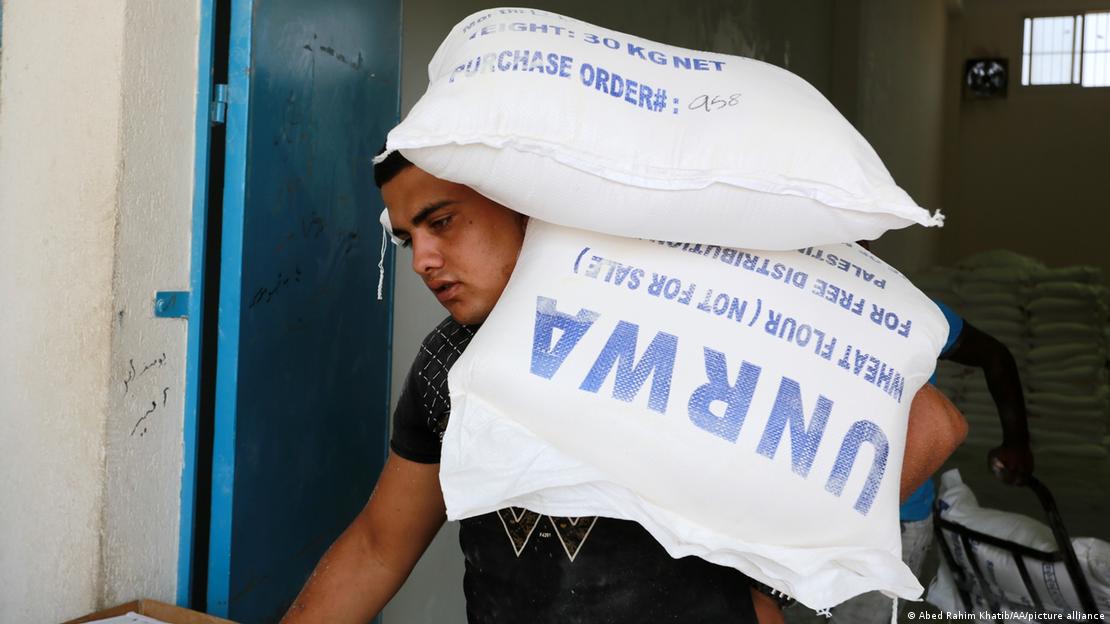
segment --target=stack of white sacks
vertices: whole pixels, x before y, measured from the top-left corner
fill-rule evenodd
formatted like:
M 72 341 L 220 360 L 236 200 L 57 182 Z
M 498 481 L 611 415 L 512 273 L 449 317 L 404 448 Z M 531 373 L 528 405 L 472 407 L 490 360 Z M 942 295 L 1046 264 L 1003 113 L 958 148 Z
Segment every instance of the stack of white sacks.
M 1087 521 L 1081 514 L 1073 521 L 1079 526 L 1100 526 L 1107 512 L 1110 438 L 1110 380 L 1106 360 L 1110 348 L 1107 291 L 1101 270 L 1091 267 L 1048 268 L 1036 260 L 1010 252 L 998 251 L 976 255 L 948 268 L 934 268 L 916 277 L 915 282 L 931 296 L 946 303 L 976 326 L 997 338 L 1009 348 L 1017 362 L 1028 407 L 1029 423 L 1038 474 L 1065 505 L 1103 519 Z M 987 451 L 1002 442 L 997 413 L 981 370 L 943 361 L 938 367 L 938 386 L 962 409 L 970 425 L 968 440 L 955 458 L 969 480 L 982 482 L 986 477 L 983 459 Z
M 1101 460 L 1106 460 L 1107 427 L 1110 410 L 1110 385 L 1108 381 L 1107 358 L 1105 288 L 1100 270 L 1089 267 L 1076 267 L 1067 269 L 1048 269 L 1037 272 L 1027 308 L 1029 320 L 1028 383 L 1030 389 L 1028 401 L 1039 447 L 1045 451 Z
M 1025 559 L 1032 586 L 1032 594 L 1027 588 L 1011 551 L 973 541 L 970 553 L 956 535 L 946 531 L 944 535 L 948 551 L 966 576 L 969 604 L 965 604 L 946 559 L 942 558 L 936 577 L 930 585 L 926 599 L 943 611 L 950 613 L 996 614 L 993 604 L 1002 612 L 1039 613 L 1070 615 L 1083 607 L 1076 584 L 1064 562 L 1042 562 L 1032 559 Z M 942 517 L 963 527 L 1044 552 L 1055 552 L 1060 548 L 1049 525 L 1025 515 L 981 507 L 976 497 L 962 479 L 959 470 L 952 469 L 941 476 L 938 496 L 941 502 Z M 1096 538 L 1080 537 L 1071 539 L 1073 550 L 1098 612 L 1110 617 L 1110 542 Z M 988 586 L 984 587 L 973 573 L 970 559 L 974 555 L 980 570 L 984 570 Z M 998 621 L 995 615 L 972 620 L 978 622 Z M 1065 619 L 1040 616 L 1039 620 Z M 1042 610 L 1035 606 L 1039 601 Z
M 977 327 L 997 338 L 1011 350 L 1020 371 L 1026 370 L 1029 347 L 1026 307 L 1034 272 L 1044 269 L 1039 263 L 1009 252 L 1000 251 L 981 254 L 968 259 L 951 268 L 935 268 L 914 278 L 915 283 L 932 297 L 946 304 Z M 1001 441 L 997 410 L 987 388 L 981 369 L 964 367 L 950 362 L 942 362 L 937 369 L 937 385 L 961 409 L 970 424 L 967 446 L 997 446 Z
M 900 273 L 849 241 L 875 238 L 890 228 L 940 224 L 895 184 L 870 146 L 818 91 L 787 71 L 749 59 L 677 48 L 532 9 L 486 9 L 461 21 L 430 62 L 428 90 L 386 143 L 433 176 L 460 183 L 532 218 L 516 269 L 497 306 L 450 373 L 452 413 L 445 433 L 440 476 L 449 518 L 458 519 L 513 505 L 552 515 L 598 515 L 636 520 L 675 557 L 693 554 L 740 570 L 818 610 L 868 590 L 917 599 L 922 587 L 901 561 L 897 515 L 899 481 L 910 401 L 931 373 L 948 330 L 938 309 Z

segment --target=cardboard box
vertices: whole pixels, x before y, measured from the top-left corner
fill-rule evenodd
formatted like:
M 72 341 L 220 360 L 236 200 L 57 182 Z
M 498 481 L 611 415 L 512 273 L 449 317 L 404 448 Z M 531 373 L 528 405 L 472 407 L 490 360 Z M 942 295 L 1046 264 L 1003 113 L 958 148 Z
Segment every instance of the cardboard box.
M 234 622 L 188 609 L 148 599 L 142 599 L 127 603 L 68 621 L 62 624 L 77 624 L 124 615 L 131 612 L 157 619 L 173 624 L 235 624 Z

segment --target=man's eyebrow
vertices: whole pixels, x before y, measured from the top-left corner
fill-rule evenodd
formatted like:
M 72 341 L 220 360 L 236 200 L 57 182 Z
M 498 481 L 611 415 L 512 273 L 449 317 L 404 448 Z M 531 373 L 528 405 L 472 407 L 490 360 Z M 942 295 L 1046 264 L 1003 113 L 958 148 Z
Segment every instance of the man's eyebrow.
M 457 203 L 457 200 L 449 199 L 445 199 L 433 203 L 426 206 L 417 213 L 411 220 L 413 226 L 418 226 L 429 218 L 436 211 L 444 207 Z
M 430 204 L 421 209 L 411 220 L 412 227 L 418 226 L 429 218 L 435 212 L 447 206 L 458 203 L 458 200 L 448 199 L 444 199 Z M 404 228 L 393 228 L 395 235 L 407 235 L 408 231 Z

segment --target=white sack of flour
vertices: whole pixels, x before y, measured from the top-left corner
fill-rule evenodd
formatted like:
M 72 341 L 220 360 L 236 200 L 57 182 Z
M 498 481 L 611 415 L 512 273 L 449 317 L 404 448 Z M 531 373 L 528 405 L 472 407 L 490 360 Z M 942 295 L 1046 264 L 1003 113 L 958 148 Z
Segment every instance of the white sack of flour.
M 675 558 L 692 554 L 739 569 L 814 608 L 826 608 L 870 589 L 915 599 L 922 588 L 901 560 L 898 515 L 899 484 L 908 413 L 913 396 L 931 374 L 949 328 L 938 308 L 902 276 L 854 243 L 771 253 L 613 237 L 532 220 L 514 273 L 500 301 L 450 373 L 452 412 L 443 443 L 440 475 L 449 518 L 461 519 L 512 505 L 558 516 L 600 515 L 639 521 Z
M 811 245 L 875 238 L 888 229 L 940 224 L 897 186 L 870 145 L 814 87 L 786 70 L 752 59 L 679 48 L 598 27 L 564 16 L 532 9 L 496 8 L 476 12 L 454 27 L 429 64 L 429 88 L 403 122 L 389 133 L 387 151 L 399 150 L 413 163 L 437 177 L 469 186 L 500 203 L 553 223 L 619 235 L 782 250 Z
M 958 470 L 953 469 L 942 475 L 938 494 L 942 518 L 972 530 L 1046 553 L 1057 552 L 1057 543 L 1050 527 L 1042 522 L 1021 514 L 980 507 L 975 495 L 963 481 Z M 1038 612 L 1034 598 L 1030 595 L 1011 551 L 978 541 L 973 538 L 970 542 L 979 567 L 983 571 L 988 587 L 984 587 L 971 575 L 972 612 L 992 610 L 986 596 L 993 596 L 1004 612 Z M 1037 597 L 1046 612 L 1066 615 L 1083 608 L 1064 561 L 1045 562 L 1029 557 L 1023 563 Z M 1071 544 L 1100 614 L 1110 616 L 1110 543 L 1094 538 L 1074 538 Z M 927 600 L 942 610 L 954 613 L 967 612 L 955 583 L 946 557 L 942 556 L 937 576 L 929 587 Z M 970 575 L 973 569 L 969 555 L 958 536 L 950 531 L 943 531 L 946 546 L 963 571 Z M 1075 444 L 1068 448 L 1074 452 Z

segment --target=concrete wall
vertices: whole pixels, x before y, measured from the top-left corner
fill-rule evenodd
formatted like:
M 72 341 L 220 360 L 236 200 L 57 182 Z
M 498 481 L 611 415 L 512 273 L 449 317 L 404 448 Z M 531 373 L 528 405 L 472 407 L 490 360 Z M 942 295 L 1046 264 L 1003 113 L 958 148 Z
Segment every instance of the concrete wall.
M 945 74 L 945 45 L 947 29 L 947 0 L 923 0 L 911 2 L 891 2 L 884 0 L 837 0 L 834 42 L 833 101 L 873 146 L 896 181 L 920 205 L 930 210 L 948 211 L 942 199 L 944 116 L 943 96 L 949 76 Z M 919 269 L 934 264 L 941 229 L 914 227 L 886 233 L 872 246 L 877 254 L 904 272 Z
M 831 60 L 833 4 L 824 0 L 708 0 L 695 3 L 681 3 L 665 0 L 599 2 L 584 0 L 548 0 L 529 3 L 529 7 L 561 13 L 612 29 L 679 46 L 754 57 L 792 69 L 828 95 L 831 87 L 832 64 Z M 465 623 L 465 606 L 462 590 L 463 563 L 458 544 L 457 524 L 450 523 L 440 533 L 403 588 L 384 611 L 385 624 Z M 427 88 L 427 63 L 452 26 L 467 15 L 492 5 L 485 1 L 405 0 L 403 11 L 402 117 Z M 398 249 L 394 331 L 393 402 L 422 339 L 447 314 L 410 269 L 411 253 Z
M 95 607 L 102 581 L 99 571 L 101 515 L 103 510 L 104 434 L 111 335 L 113 255 L 118 198 L 122 70 L 123 2 L 84 3 L 7 0 L 4 4 L 4 49 L 0 120 L 0 299 L 5 307 L 0 322 L 0 475 L 0 611 L 7 621 L 57 621 Z
M 143 595 L 170 601 L 174 598 L 181 461 L 181 406 L 184 328 L 180 322 L 153 321 L 150 300 L 156 288 L 187 288 L 196 58 L 197 3 L 142 0 L 4 0 L 3 53 L 0 82 L 0 351 L 0 562 L 0 621 L 60 621 L 117 601 Z M 129 433 L 152 401 L 157 404 L 141 435 Z
M 949 262 L 986 249 L 1005 248 L 1038 258 L 1051 266 L 1083 264 L 1099 266 L 1110 276 L 1110 253 L 1106 253 L 1106 234 L 1110 229 L 1109 194 L 1106 189 L 1106 173 L 1110 167 L 1110 88 L 1048 87 L 1021 87 L 1022 20 L 1026 15 L 1061 14 L 1110 9 L 1107 0 L 1054 0 L 1050 3 L 1032 0 L 965 0 L 963 12 L 953 17 L 951 49 L 946 74 L 948 81 L 959 80 L 965 59 L 980 57 L 1008 57 L 1011 79 L 1008 98 L 983 101 L 962 101 L 959 90 L 952 90 L 946 103 L 952 119 L 946 138 L 951 147 L 946 154 L 945 200 L 951 219 L 940 240 L 940 256 Z

